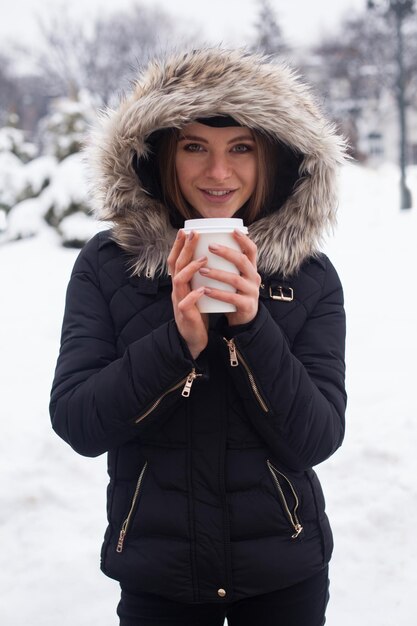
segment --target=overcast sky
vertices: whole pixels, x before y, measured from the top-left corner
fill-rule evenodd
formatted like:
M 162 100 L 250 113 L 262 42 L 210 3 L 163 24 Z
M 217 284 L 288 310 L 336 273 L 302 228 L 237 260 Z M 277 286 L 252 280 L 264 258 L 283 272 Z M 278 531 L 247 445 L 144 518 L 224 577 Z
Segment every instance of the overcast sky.
M 183 27 L 192 31 L 198 29 L 209 42 L 217 42 L 245 45 L 253 34 L 253 27 L 257 14 L 257 0 L 141 0 L 140 4 L 160 7 L 182 22 Z M 320 35 L 334 30 L 339 20 L 348 13 L 363 10 L 366 5 L 366 0 L 271 0 L 287 40 L 293 46 L 307 45 L 319 39 Z M 62 0 L 8 0 L 7 5 L 5 0 L 0 15 L 0 36 L 4 42 L 5 38 L 18 43 L 29 44 L 37 40 L 36 15 L 47 12 L 49 6 L 63 6 Z M 66 5 L 71 11 L 89 18 L 96 12 L 107 12 L 134 4 L 136 0 L 67 0 Z

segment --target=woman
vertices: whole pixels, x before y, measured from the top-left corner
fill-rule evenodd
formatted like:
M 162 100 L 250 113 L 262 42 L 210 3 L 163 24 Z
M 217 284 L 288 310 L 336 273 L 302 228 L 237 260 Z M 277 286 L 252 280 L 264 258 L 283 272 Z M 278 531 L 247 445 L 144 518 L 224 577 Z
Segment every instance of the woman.
M 255 625 L 318 626 L 324 623 L 332 540 L 320 485 L 312 467 L 328 458 L 341 444 L 344 431 L 344 347 L 345 323 L 341 283 L 330 261 L 318 251 L 321 234 L 335 221 L 335 174 L 343 159 L 343 143 L 322 116 L 307 88 L 286 67 L 271 64 L 259 56 L 215 48 L 186 52 L 151 63 L 117 111 L 108 112 L 94 138 L 91 151 L 98 218 L 114 222 L 112 229 L 93 238 L 81 251 L 69 283 L 60 352 L 51 396 L 51 416 L 54 429 L 79 453 L 89 456 L 109 453 L 108 524 L 101 556 L 102 571 L 121 582 L 122 595 L 118 610 L 122 626 L 157 624 L 222 624 L 226 616 L 231 626 Z M 239 276 L 211 269 L 206 257 L 193 260 L 198 234 L 185 235 L 182 229 L 186 217 L 242 217 L 250 235 L 233 234 L 241 251 L 215 246 L 210 251 L 235 263 Z M 221 290 L 192 290 L 190 280 L 197 271 L 237 287 L 235 295 Z M 235 304 L 236 313 L 202 315 L 196 306 L 201 295 Z

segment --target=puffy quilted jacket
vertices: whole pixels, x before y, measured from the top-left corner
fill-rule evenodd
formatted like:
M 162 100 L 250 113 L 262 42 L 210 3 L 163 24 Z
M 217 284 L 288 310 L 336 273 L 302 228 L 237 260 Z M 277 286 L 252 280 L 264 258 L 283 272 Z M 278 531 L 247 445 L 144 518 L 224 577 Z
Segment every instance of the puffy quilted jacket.
M 320 234 L 334 218 L 334 177 L 343 155 L 340 140 L 323 120 L 309 93 L 285 67 L 265 65 L 258 57 L 210 49 L 182 55 L 154 65 L 141 78 L 131 96 L 104 119 L 92 149 L 99 217 L 114 220 L 113 228 L 94 237 L 79 254 L 69 283 L 60 350 L 51 397 L 51 416 L 54 429 L 79 453 L 89 456 L 109 453 L 108 524 L 101 556 L 102 569 L 128 589 L 147 591 L 185 602 L 224 602 L 270 591 L 301 581 L 323 568 L 331 556 L 332 538 L 320 485 L 312 467 L 328 458 L 343 441 L 346 397 L 344 386 L 344 350 L 345 322 L 341 284 L 331 262 L 317 250 Z M 264 129 L 297 155 L 297 176 L 276 206 L 270 207 L 248 230 L 258 246 L 261 281 L 259 314 L 249 325 L 229 327 L 223 315 L 210 315 L 209 345 L 195 361 L 175 326 L 171 302 L 171 283 L 166 271 L 166 258 L 178 226 L 157 195 L 149 148 L 159 128 L 177 126 L 209 112 L 231 114 L 247 127 Z M 249 87 L 258 107 L 250 106 Z

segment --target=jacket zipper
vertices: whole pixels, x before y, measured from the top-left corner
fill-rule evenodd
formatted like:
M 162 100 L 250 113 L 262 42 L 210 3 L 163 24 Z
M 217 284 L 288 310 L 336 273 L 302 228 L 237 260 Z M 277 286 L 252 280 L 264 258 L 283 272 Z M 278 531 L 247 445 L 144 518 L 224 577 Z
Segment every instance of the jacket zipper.
M 134 420 L 134 423 L 137 424 L 144 419 L 157 408 L 163 399 L 170 393 L 178 389 L 183 385 L 182 396 L 185 397 L 189 397 L 191 392 L 191 388 L 195 378 L 202 376 L 202 374 L 197 374 L 194 367 L 191 372 L 184 378 L 175 385 L 170 388 L 164 392 L 161 396 L 157 398 L 147 410 L 146 412 Z
M 295 532 L 292 536 L 292 539 L 297 539 L 303 530 L 303 527 L 300 523 L 297 513 L 299 506 L 299 500 L 296 492 L 290 480 L 281 472 L 277 468 L 273 466 L 269 460 L 267 460 L 267 464 L 276 486 L 283 505 L 291 524 Z M 279 480 L 277 474 L 285 480 L 289 486 L 294 497 L 295 503 L 292 514 L 289 507 Z
M 238 367 L 240 362 L 246 371 L 252 390 L 259 404 L 264 412 L 268 414 L 269 410 L 265 402 L 262 397 L 256 384 L 255 379 L 247 363 L 241 353 L 236 346 L 234 339 L 227 340 L 226 338 L 223 338 L 228 345 L 229 351 L 230 363 L 231 367 Z
M 129 511 L 127 516 L 122 525 L 116 549 L 119 554 L 123 551 L 124 542 L 128 529 L 140 492 L 140 490 L 144 474 L 147 466 L 147 462 L 146 462 L 140 473 L 136 486 Z

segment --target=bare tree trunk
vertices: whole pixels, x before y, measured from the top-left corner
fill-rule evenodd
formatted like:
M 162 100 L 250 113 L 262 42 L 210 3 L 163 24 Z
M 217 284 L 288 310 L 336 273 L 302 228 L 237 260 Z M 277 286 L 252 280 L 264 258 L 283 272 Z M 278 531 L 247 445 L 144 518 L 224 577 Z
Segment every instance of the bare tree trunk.
M 395 18 L 397 42 L 396 58 L 398 69 L 397 94 L 397 100 L 400 128 L 400 167 L 401 175 L 400 184 L 401 199 L 400 209 L 410 209 L 412 206 L 412 200 L 411 193 L 406 183 L 407 147 L 406 101 L 405 96 L 404 48 L 403 35 L 402 29 L 404 13 L 399 6 L 392 2 L 391 7 Z

